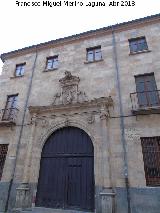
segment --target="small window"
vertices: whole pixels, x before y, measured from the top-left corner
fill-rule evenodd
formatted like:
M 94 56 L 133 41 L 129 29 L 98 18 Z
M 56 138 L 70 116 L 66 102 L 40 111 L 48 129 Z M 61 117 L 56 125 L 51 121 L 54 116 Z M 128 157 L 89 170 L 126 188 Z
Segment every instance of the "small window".
M 149 186 L 160 186 L 160 137 L 158 136 L 156 137 L 151 137 L 141 138 L 142 150 L 143 154 L 144 166 L 146 181 L 146 185 Z
M 101 46 L 97 46 L 99 47 L 88 48 L 87 51 L 87 61 L 90 62 L 98 61 L 102 59 L 102 57 Z
M 47 70 L 52 69 L 57 69 L 58 67 L 58 56 L 55 56 L 47 58 L 47 63 L 46 68 Z
M 7 100 L 5 108 L 3 113 L 2 120 L 6 120 L 8 121 L 14 119 L 15 114 L 17 107 L 17 102 L 18 96 L 17 94 L 15 95 L 11 95 L 7 97 Z
M 17 76 L 23 76 L 24 75 L 24 71 L 25 63 L 21 64 L 16 65 L 15 76 L 19 77 Z
M 4 144 L 0 144 L 0 179 L 1 181 L 4 166 L 7 153 L 8 149 L 8 145 Z
M 148 50 L 147 41 L 146 43 L 146 38 L 144 37 L 141 37 L 137 38 L 129 39 L 130 54 L 131 53 L 141 52 L 147 50 Z

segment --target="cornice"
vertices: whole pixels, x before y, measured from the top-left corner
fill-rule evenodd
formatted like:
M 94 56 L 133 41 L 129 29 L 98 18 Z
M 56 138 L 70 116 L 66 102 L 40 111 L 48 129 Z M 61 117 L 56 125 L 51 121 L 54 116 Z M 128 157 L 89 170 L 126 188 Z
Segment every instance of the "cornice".
M 78 34 L 73 35 L 66 37 L 57 39 L 31 46 L 9 52 L 1 54 L 1 59 L 3 62 L 7 59 L 21 55 L 26 54 L 33 52 L 39 51 L 43 49 L 54 47 L 67 44 L 81 40 L 87 39 L 98 36 L 103 36 L 101 35 L 112 33 L 112 30 L 116 31 L 114 32 L 124 31 L 134 27 L 139 27 L 150 24 L 156 23 L 160 21 L 160 14 L 155 14 L 157 15 L 153 15 L 138 19 L 109 26 L 94 30 L 92 30 Z
M 29 106 L 29 112 L 32 114 L 37 113 L 35 114 L 40 114 L 49 112 L 53 112 L 55 113 L 65 111 L 65 112 L 74 111 L 81 109 L 81 110 L 91 108 L 95 108 L 103 106 L 103 105 L 108 108 L 108 107 L 113 106 L 113 101 L 111 97 L 110 96 L 108 97 L 103 97 L 92 99 L 94 100 L 87 101 L 80 103 L 68 104 L 64 105 L 64 104 L 57 105 L 39 106 Z

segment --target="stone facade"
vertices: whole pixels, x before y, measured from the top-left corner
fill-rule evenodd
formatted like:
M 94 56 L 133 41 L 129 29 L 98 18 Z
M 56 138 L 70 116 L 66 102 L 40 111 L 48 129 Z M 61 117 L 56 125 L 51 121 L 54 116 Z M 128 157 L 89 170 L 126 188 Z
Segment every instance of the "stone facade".
M 0 77 L 0 109 L 4 109 L 7 95 L 18 94 L 18 112 L 15 123 L 1 121 L 0 130 L 0 144 L 9 144 L 8 149 L 0 185 L 0 212 L 7 210 L 11 212 L 15 209 L 29 208 L 34 207 L 38 180 L 42 148 L 49 136 L 58 129 L 68 126 L 73 126 L 84 130 L 90 137 L 94 146 L 95 203 L 95 212 L 100 213 L 117 213 L 158 213 L 160 206 L 160 191 L 159 187 L 150 187 L 146 186 L 146 182 L 141 142 L 141 137 L 149 137 L 160 136 L 160 117 L 158 110 L 143 114 L 133 114 L 130 93 L 136 92 L 136 86 L 134 76 L 146 73 L 154 73 L 158 90 L 160 87 L 160 47 L 159 43 L 160 31 L 160 15 L 150 17 L 90 32 L 26 48 L 1 55 L 1 57 L 4 62 L 3 71 Z M 148 46 L 148 51 L 130 54 L 128 39 L 141 37 L 145 35 Z M 102 59 L 92 63 L 86 61 L 86 48 L 101 46 L 102 55 Z M 58 55 L 59 64 L 58 69 L 52 70 L 46 70 L 46 58 Z M 16 65 L 26 62 L 24 76 L 16 77 L 14 75 Z

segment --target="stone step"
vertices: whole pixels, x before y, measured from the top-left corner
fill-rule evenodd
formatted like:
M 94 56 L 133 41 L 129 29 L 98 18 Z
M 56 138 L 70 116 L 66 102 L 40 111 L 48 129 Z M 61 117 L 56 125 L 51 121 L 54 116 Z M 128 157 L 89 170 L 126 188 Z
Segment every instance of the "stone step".
M 40 207 L 34 207 L 34 208 L 27 210 L 21 212 L 24 213 L 92 213 L 94 212 L 83 211 L 75 210 L 71 210 L 57 209 L 46 208 Z

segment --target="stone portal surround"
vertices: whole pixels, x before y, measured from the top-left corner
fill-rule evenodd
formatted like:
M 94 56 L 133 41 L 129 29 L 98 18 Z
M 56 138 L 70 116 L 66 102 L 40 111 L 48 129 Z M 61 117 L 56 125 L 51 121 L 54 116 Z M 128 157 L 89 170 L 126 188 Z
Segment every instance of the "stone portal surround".
M 31 190 L 29 187 L 29 183 L 32 182 L 38 183 L 38 179 L 40 166 L 41 153 L 43 146 L 50 135 L 55 131 L 66 126 L 72 126 L 77 127 L 84 130 L 88 134 L 91 139 L 93 143 L 94 149 L 94 161 L 95 169 L 94 167 L 95 179 L 95 197 L 99 197 L 98 203 L 96 199 L 95 208 L 100 209 L 101 204 L 100 204 L 102 195 L 99 194 L 105 186 L 111 188 L 110 171 L 110 167 L 108 163 L 110 157 L 108 151 L 106 157 L 106 151 L 105 151 L 107 134 L 107 121 L 109 118 L 109 109 L 113 104 L 111 97 L 102 97 L 87 102 L 70 104 L 65 105 L 61 104 L 57 106 L 58 105 L 42 106 L 30 106 L 29 109 L 32 119 L 31 118 L 32 123 L 30 140 L 28 144 L 23 177 L 23 182 L 17 189 L 16 204 L 16 208 L 18 209 L 31 207 L 31 200 L 31 196 L 34 197 L 36 193 L 36 189 L 31 194 Z M 37 158 L 34 157 L 35 147 L 38 152 L 36 154 Z M 105 168 L 103 165 L 104 160 L 106 163 Z M 35 173 L 33 178 L 32 173 Z M 34 205 L 33 200 L 32 205 Z

